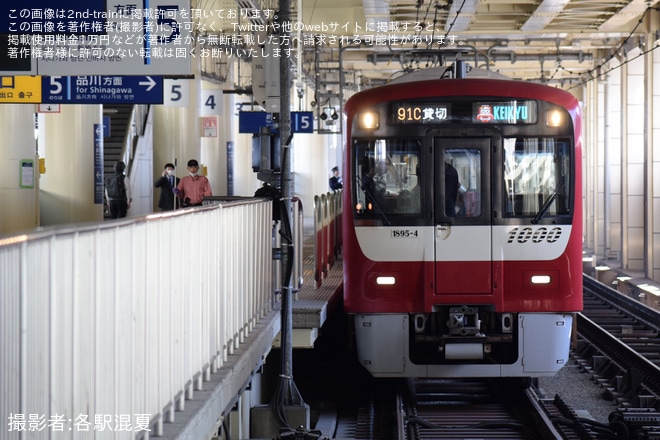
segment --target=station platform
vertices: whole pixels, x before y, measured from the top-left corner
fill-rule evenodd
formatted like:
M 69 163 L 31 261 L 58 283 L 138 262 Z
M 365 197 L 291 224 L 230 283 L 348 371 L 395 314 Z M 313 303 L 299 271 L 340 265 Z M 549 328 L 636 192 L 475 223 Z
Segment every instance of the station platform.
M 303 276 L 304 280 L 302 288 L 294 293 L 294 300 L 292 308 L 293 316 L 293 348 L 312 348 L 321 328 L 330 314 L 337 311 L 341 305 L 341 297 L 343 293 L 343 262 L 340 256 L 336 258 L 317 288 L 315 276 L 314 237 L 310 237 L 303 245 Z M 279 346 L 279 339 L 275 340 L 274 346 Z
M 173 423 L 164 423 L 162 427 L 162 436 L 157 438 L 176 439 L 205 438 L 209 431 L 207 420 L 233 406 L 237 397 L 249 384 L 252 378 L 273 347 L 279 347 L 279 333 L 281 327 L 279 301 L 272 311 L 262 319 L 237 351 L 229 357 L 225 365 L 203 381 L 203 390 L 195 390 L 185 401 L 185 407 L 177 409 L 176 416 Z M 308 236 L 303 243 L 303 285 L 295 294 L 292 307 L 293 317 L 293 341 L 294 349 L 307 349 L 312 348 L 325 321 L 334 313 L 340 312 L 341 300 L 343 292 L 343 263 L 341 255 L 337 256 L 320 283 L 316 281 L 315 243 L 314 236 Z

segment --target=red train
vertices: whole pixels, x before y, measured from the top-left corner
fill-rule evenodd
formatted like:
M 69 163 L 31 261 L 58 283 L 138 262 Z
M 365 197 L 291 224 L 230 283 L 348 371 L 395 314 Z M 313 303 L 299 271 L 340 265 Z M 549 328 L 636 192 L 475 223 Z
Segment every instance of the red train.
M 343 224 L 344 256 L 344 308 L 354 319 L 359 362 L 376 377 L 530 377 L 554 374 L 568 360 L 573 314 L 582 309 L 581 116 L 578 100 L 566 91 L 543 85 L 490 77 L 476 70 L 464 74 L 459 64 L 450 68 L 417 72 L 350 97 L 345 107 L 347 141 L 344 162 Z

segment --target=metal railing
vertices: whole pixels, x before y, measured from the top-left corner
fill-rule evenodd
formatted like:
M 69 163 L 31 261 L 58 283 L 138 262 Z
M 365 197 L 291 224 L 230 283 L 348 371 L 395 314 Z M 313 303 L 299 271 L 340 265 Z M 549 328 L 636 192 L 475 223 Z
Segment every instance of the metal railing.
M 343 212 L 342 197 L 342 190 L 325 193 L 314 197 L 314 210 L 315 251 L 314 254 L 315 261 L 314 270 L 314 276 L 317 288 L 321 287 L 323 279 L 327 278 L 329 270 L 333 265 L 336 257 L 341 252 L 342 242 L 341 217 Z
M 130 117 L 127 124 L 121 156 L 121 160 L 126 164 L 127 170 L 127 174 L 130 175 L 132 170 L 133 162 L 135 155 L 139 138 L 145 134 L 145 128 L 150 109 L 149 105 L 138 104 L 133 106 Z
M 175 413 L 234 352 L 262 317 L 272 310 L 271 201 L 252 199 L 115 221 L 57 228 L 11 237 L 0 237 L 0 415 L 4 421 L 3 439 L 25 438 L 31 417 L 36 427 L 41 417 L 43 430 L 53 431 L 50 420 L 60 417 L 64 432 L 84 430 L 99 432 L 98 425 L 109 424 L 103 438 L 126 438 L 128 427 L 136 438 L 149 429 L 157 436 L 164 422 L 174 421 Z

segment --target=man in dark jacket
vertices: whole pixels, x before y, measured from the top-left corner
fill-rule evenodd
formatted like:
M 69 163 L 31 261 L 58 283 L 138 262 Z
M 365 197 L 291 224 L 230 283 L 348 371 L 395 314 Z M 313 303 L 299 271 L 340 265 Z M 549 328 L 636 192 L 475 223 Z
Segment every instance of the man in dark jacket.
M 180 208 L 179 199 L 174 195 L 173 190 L 179 183 L 180 179 L 175 176 L 175 166 L 171 163 L 167 163 L 164 167 L 163 173 L 155 182 L 154 186 L 161 189 L 158 206 L 161 211 L 167 211 Z
M 329 185 L 331 190 L 338 190 L 343 188 L 343 183 L 341 178 L 339 175 L 339 170 L 338 166 L 334 166 L 331 170 L 333 174 L 331 178 L 329 180 Z

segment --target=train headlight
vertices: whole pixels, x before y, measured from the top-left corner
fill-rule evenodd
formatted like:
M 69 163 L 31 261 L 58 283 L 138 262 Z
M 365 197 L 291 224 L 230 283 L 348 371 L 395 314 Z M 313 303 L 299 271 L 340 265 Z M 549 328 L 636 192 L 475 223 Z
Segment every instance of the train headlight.
M 546 113 L 546 125 L 550 127 L 559 127 L 565 124 L 565 119 L 564 115 L 561 111 L 557 110 L 551 110 Z
M 361 112 L 358 116 L 358 126 L 363 129 L 369 129 L 371 130 L 379 128 L 379 116 L 377 112 L 371 111 Z
M 376 283 L 379 285 L 392 285 L 396 284 L 396 278 L 393 276 L 380 276 L 376 277 Z
M 531 283 L 534 284 L 550 284 L 552 278 L 548 275 L 535 275 L 531 277 Z

